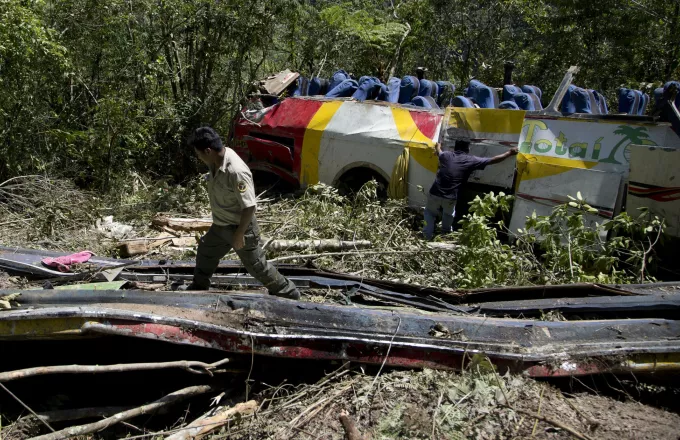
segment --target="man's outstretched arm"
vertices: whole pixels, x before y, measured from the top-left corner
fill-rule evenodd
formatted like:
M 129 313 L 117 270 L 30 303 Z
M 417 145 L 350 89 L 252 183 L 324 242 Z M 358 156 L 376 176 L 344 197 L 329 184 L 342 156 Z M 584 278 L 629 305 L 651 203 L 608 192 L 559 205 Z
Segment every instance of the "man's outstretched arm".
M 493 157 L 489 160 L 488 164 L 494 164 L 499 163 L 508 158 L 517 154 L 519 150 L 515 147 L 499 155 Z

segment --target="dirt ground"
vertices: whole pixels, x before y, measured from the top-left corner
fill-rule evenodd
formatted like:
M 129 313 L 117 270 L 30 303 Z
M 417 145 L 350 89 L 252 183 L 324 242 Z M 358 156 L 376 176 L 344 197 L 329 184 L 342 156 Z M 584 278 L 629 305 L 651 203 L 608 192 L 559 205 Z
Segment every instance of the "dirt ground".
M 428 370 L 417 372 L 391 372 L 378 377 L 353 373 L 343 374 L 304 388 L 274 387 L 266 393 L 271 404 L 268 409 L 266 401 L 260 414 L 213 437 L 238 439 L 289 438 L 331 440 L 347 438 L 338 416 L 343 410 L 348 412 L 365 439 L 564 439 L 577 438 L 567 428 L 587 439 L 619 440 L 624 439 L 680 439 L 680 415 L 631 401 L 625 402 L 602 396 L 588 394 L 566 395 L 549 384 L 517 376 L 499 376 L 495 373 L 482 373 L 486 369 L 474 367 L 462 374 Z M 529 414 L 539 414 L 552 422 L 538 421 Z

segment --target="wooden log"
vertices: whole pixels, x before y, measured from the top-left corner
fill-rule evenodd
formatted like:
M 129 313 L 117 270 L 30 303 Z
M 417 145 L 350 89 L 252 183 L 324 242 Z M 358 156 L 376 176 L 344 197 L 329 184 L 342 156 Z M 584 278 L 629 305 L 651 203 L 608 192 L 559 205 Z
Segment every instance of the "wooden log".
M 266 249 L 274 251 L 300 251 L 308 249 L 318 251 L 338 251 L 360 249 L 366 249 L 371 247 L 372 243 L 366 240 L 348 241 L 344 241 L 333 239 L 319 239 L 317 240 L 272 240 L 267 243 Z
M 250 414 L 254 413 L 257 408 L 257 403 L 254 399 L 249 401 L 240 403 L 231 408 L 210 417 L 202 417 L 194 421 L 180 431 L 166 437 L 166 440 L 187 440 L 198 439 L 220 428 L 229 422 L 234 416 Z
M 171 218 L 163 216 L 157 216 L 152 220 L 152 224 L 159 227 L 166 227 L 176 231 L 207 231 L 212 224 L 212 220 L 206 219 L 184 218 Z
M 85 435 L 103 430 L 111 426 L 138 416 L 151 413 L 176 402 L 215 390 L 214 386 L 205 385 L 188 387 L 167 395 L 149 404 L 118 413 L 112 416 L 96 422 L 88 424 L 70 427 L 65 429 L 33 438 L 33 440 L 59 440 L 71 437 Z

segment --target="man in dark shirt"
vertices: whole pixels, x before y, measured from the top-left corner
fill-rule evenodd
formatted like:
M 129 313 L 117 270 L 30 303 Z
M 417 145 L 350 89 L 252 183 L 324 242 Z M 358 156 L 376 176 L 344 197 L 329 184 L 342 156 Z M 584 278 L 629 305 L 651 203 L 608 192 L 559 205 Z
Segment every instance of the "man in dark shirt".
M 424 214 L 425 218 L 425 224 L 423 232 L 426 239 L 431 240 L 434 234 L 434 230 L 440 208 L 442 211 L 442 233 L 451 232 L 456 204 L 459 192 L 474 171 L 483 169 L 488 165 L 497 163 L 517 154 L 517 148 L 511 148 L 507 152 L 491 158 L 485 158 L 469 155 L 469 141 L 457 140 L 453 151 L 441 151 L 441 144 L 436 144 L 436 150 L 439 160 L 439 166 L 434 183 L 430 189 Z

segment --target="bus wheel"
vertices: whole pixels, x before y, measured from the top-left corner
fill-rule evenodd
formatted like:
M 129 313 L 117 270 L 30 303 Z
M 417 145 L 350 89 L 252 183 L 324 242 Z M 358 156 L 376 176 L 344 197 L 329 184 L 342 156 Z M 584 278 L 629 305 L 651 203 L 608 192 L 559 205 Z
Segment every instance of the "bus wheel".
M 358 167 L 347 171 L 338 179 L 337 188 L 342 195 L 348 196 L 352 196 L 358 192 L 364 184 L 372 180 L 376 181 L 378 185 L 377 192 L 378 198 L 382 200 L 387 198 L 388 183 L 380 174 L 370 168 Z

